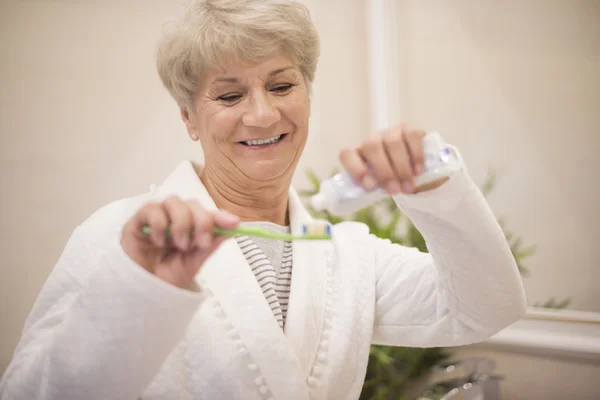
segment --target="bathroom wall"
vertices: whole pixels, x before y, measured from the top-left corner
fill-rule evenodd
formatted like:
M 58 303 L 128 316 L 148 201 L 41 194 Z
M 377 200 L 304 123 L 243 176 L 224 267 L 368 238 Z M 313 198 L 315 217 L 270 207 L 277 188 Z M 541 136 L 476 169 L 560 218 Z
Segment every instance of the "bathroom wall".
M 495 213 L 506 220 L 507 228 L 523 237 L 524 243 L 538 245 L 538 252 L 525 263 L 532 275 L 524 280 L 528 298 L 531 305 L 554 297 L 561 299 L 572 297 L 571 309 L 600 312 L 600 248 L 597 244 L 600 233 L 600 179 L 596 176 L 600 166 L 600 25 L 600 2 L 593 0 L 510 0 L 499 2 L 460 0 L 450 2 L 427 0 L 398 0 L 399 55 L 403 105 L 397 117 L 419 122 L 428 129 L 440 131 L 460 148 L 474 178 L 482 183 L 489 167 L 498 171 L 499 181 L 489 200 Z
M 402 107 L 395 117 L 419 122 L 429 129 L 438 130 L 460 148 L 474 178 L 482 183 L 488 168 L 497 169 L 499 181 L 489 200 L 496 214 L 505 218 L 508 228 L 524 238 L 524 244 L 537 244 L 538 252 L 524 263 L 532 274 L 524 279 L 529 303 L 572 297 L 571 309 L 600 312 L 600 249 L 597 244 L 600 237 L 599 188 L 600 112 L 600 2 L 592 0 L 469 1 L 398 0 L 398 52 Z M 497 360 L 499 373 L 505 376 L 502 386 L 502 398 L 516 400 L 598 399 L 600 391 L 600 364 L 584 359 L 564 359 L 548 354 L 532 354 L 524 349 L 508 351 L 481 345 L 457 349 L 454 357 L 489 356 Z
M 163 20 L 178 11 L 181 1 L 102 0 L 11 0 L 0 2 L 0 105 L 0 180 L 3 188 L 0 208 L 3 228 L 0 233 L 0 373 L 6 367 L 32 304 L 74 227 L 98 208 L 110 201 L 147 191 L 150 184 L 161 182 L 182 158 L 202 159 L 201 147 L 188 139 L 176 107 L 160 83 L 154 68 L 154 48 Z M 337 152 L 344 144 L 355 142 L 367 132 L 364 16 L 361 2 L 307 0 L 322 38 L 322 55 L 314 88 L 310 137 L 295 180 L 296 186 L 306 187 L 305 169 L 309 167 L 327 174 L 337 163 Z
M 491 357 L 495 362 L 497 367 L 495 372 L 502 377 L 500 388 L 502 399 L 513 400 L 562 400 L 566 399 L 589 400 L 596 400 L 600 391 L 600 364 L 587 362 L 582 360 L 565 359 L 538 355 L 534 355 L 522 352 L 511 352 L 495 349 L 491 349 L 483 345 L 461 348 L 453 352 L 453 357 L 457 359 L 472 357 Z

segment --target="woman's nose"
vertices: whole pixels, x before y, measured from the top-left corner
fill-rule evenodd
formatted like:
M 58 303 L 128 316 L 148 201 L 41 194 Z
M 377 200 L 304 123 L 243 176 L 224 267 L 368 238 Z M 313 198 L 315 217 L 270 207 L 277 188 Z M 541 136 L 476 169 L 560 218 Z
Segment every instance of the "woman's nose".
M 253 95 L 247 110 L 243 116 L 243 121 L 244 125 L 250 127 L 267 128 L 278 122 L 281 116 L 279 111 L 267 94 L 261 93 Z

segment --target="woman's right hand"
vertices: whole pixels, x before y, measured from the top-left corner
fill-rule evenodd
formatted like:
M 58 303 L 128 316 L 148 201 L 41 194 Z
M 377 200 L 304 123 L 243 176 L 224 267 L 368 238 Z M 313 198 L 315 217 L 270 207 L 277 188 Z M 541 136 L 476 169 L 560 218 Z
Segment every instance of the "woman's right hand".
M 217 226 L 226 229 L 233 229 L 240 223 L 238 218 L 224 211 L 207 212 L 197 201 L 184 201 L 174 195 L 161 202 L 154 202 L 144 205 L 126 224 L 123 229 L 121 239 L 121 246 L 129 257 L 139 265 L 151 273 L 163 280 L 178 287 L 187 289 L 191 286 L 198 271 L 206 260 L 227 237 L 213 234 L 213 228 Z M 151 233 L 147 234 L 142 231 L 145 226 L 150 227 Z M 168 227 L 172 235 L 166 234 Z

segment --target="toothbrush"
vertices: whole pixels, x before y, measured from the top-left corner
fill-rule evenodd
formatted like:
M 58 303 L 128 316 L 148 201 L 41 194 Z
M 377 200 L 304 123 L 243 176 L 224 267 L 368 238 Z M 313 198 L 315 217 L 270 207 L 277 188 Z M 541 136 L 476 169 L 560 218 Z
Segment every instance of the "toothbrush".
M 320 221 L 309 224 L 303 224 L 303 235 L 294 235 L 275 232 L 256 227 L 249 227 L 239 226 L 234 229 L 225 229 L 217 227 L 213 228 L 213 232 L 219 235 L 228 236 L 232 237 L 240 234 L 255 237 L 270 238 L 270 239 L 286 241 L 305 240 L 331 240 L 331 224 L 321 221 Z M 149 226 L 144 226 L 141 231 L 145 234 L 150 234 L 151 230 Z M 167 229 L 166 235 L 171 236 L 170 229 Z

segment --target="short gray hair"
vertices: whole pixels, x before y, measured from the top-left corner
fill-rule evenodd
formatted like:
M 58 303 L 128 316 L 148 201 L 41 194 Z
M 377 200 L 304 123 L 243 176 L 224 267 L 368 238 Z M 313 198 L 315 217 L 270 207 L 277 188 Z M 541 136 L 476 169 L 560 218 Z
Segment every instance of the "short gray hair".
M 275 52 L 281 51 L 290 56 L 303 75 L 309 90 L 313 81 L 320 50 L 319 38 L 307 8 L 302 4 L 293 0 L 192 0 L 181 17 L 166 24 L 163 36 L 159 42 L 156 62 L 159 75 L 164 85 L 179 106 L 188 108 L 193 105 L 203 73 L 212 69 L 222 69 L 231 56 L 240 61 L 259 62 Z

